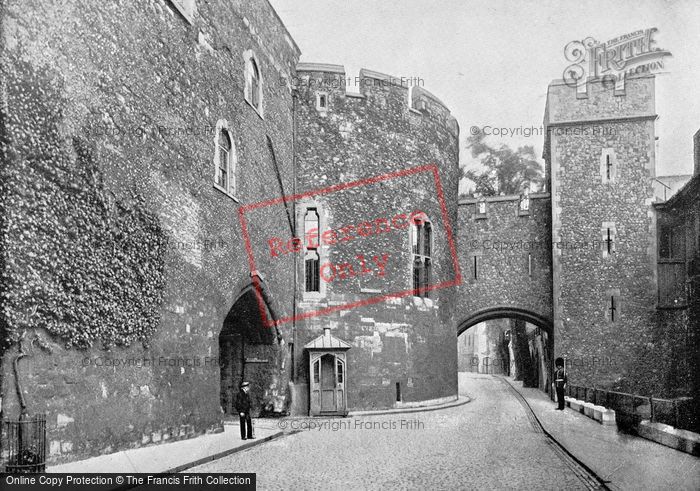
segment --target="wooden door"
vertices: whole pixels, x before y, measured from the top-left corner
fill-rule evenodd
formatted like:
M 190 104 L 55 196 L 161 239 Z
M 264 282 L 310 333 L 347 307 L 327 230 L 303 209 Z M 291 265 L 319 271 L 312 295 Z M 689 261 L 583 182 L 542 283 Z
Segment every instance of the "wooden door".
M 337 411 L 336 382 L 336 357 L 332 354 L 326 354 L 321 357 L 321 412 L 331 412 L 335 413 Z
M 343 353 L 330 353 L 314 353 L 310 358 L 310 414 L 314 415 L 325 414 L 341 414 L 345 412 L 346 404 L 346 395 L 345 388 L 346 374 L 345 357 Z

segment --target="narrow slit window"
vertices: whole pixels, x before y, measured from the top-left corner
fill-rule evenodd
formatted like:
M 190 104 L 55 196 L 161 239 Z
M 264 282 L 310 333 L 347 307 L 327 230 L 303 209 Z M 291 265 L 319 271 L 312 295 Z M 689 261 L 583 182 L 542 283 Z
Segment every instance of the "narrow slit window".
M 227 192 L 229 191 L 231 152 L 232 144 L 227 132 L 225 130 L 221 130 L 219 137 L 218 147 L 219 154 L 216 179 L 216 183 Z
M 254 59 L 251 59 L 251 103 L 255 108 L 260 109 L 260 73 L 257 64 Z
M 616 318 L 617 309 L 615 297 L 613 294 L 611 297 L 610 295 L 610 303 L 609 307 L 610 315 L 610 320 L 611 322 L 615 322 L 617 317 Z
M 600 177 L 603 184 L 609 184 L 615 182 L 618 171 L 618 164 L 615 152 L 613 148 L 604 148 L 600 156 Z

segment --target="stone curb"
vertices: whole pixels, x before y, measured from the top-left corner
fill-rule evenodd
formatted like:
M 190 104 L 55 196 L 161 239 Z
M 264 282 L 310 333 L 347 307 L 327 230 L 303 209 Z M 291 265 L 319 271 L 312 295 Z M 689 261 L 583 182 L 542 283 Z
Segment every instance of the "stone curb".
M 674 449 L 696 456 L 700 456 L 700 434 L 695 433 L 687 430 L 680 430 L 668 425 L 661 423 L 654 423 L 648 420 L 644 420 L 637 425 L 636 430 L 639 435 L 644 438 Z
M 184 470 L 216 460 L 253 447 L 280 437 L 294 434 L 299 432 L 301 430 L 294 430 L 296 431 L 285 432 L 281 431 L 260 439 L 256 439 L 256 441 L 247 443 L 206 457 L 159 472 L 165 474 L 172 474 L 181 472 Z
M 411 408 L 400 408 L 379 410 L 373 411 L 374 410 L 362 411 L 353 411 L 348 413 L 348 417 L 377 415 L 398 414 L 408 413 L 425 412 L 461 406 L 471 402 L 471 398 L 467 396 L 459 396 L 455 401 L 431 406 L 419 406 Z
M 566 396 L 565 398 L 566 404 L 569 408 L 586 416 L 600 423 L 605 426 L 609 426 L 616 425 L 616 415 L 614 410 L 587 402 L 579 400 Z

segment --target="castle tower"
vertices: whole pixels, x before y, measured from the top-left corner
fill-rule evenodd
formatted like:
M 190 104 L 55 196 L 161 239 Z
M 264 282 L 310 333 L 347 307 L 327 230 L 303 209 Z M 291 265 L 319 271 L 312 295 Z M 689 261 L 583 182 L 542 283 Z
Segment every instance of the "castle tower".
M 305 63 L 297 66 L 296 129 L 297 195 L 295 216 L 298 236 L 305 238 L 299 257 L 295 349 L 295 406 L 292 412 L 318 414 L 356 408 L 389 407 L 405 403 L 452 397 L 457 393 L 457 367 L 455 333 L 451 312 L 458 267 L 453 241 L 459 173 L 458 160 L 458 125 L 442 101 L 411 81 L 363 69 L 358 77 L 360 93 L 346 93 L 346 76 L 343 66 Z M 324 384 L 334 385 L 324 375 L 330 371 L 336 371 L 336 401 Z M 350 347 L 345 355 L 335 355 L 332 351 L 344 341 Z M 319 354 L 325 345 L 329 349 L 328 358 Z M 322 336 L 328 326 L 333 338 Z M 310 409 L 302 404 L 310 398 Z M 336 356 L 335 370 L 331 358 Z
M 544 152 L 551 177 L 553 260 L 553 308 L 555 355 L 566 357 L 570 383 L 592 386 L 621 387 L 637 393 L 647 393 L 663 385 L 663 375 L 647 354 L 660 342 L 654 330 L 657 299 L 655 270 L 656 254 L 655 218 L 651 208 L 652 196 L 651 182 L 655 175 L 655 132 L 654 77 L 647 76 L 628 79 L 624 90 L 619 91 L 598 81 L 589 81 L 587 93 L 577 95 L 576 89 L 558 80 L 549 85 L 545 116 L 546 138 Z

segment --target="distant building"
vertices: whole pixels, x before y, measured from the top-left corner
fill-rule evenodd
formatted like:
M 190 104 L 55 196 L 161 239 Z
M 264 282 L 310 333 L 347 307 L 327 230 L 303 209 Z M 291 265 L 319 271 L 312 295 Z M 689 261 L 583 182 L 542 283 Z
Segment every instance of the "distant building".
M 695 169 L 696 173 L 690 181 L 667 201 L 654 206 L 656 212 L 658 236 L 657 259 L 658 285 L 658 302 L 663 330 L 670 330 L 677 326 L 685 327 L 681 341 L 673 346 L 675 362 L 679 368 L 673 372 L 672 382 L 679 385 L 691 383 L 696 398 L 700 393 L 700 370 L 698 366 L 698 353 L 700 353 L 700 174 L 697 169 L 700 156 L 696 153 Z
M 693 176 L 689 174 L 683 175 L 657 176 L 652 182 L 654 192 L 654 196 L 657 201 L 666 201 L 669 199 L 685 185 Z
M 458 363 L 459 371 L 489 374 L 497 374 L 508 375 L 510 363 L 507 347 L 506 333 L 510 327 L 510 320 L 505 318 L 491 320 L 478 324 L 460 335 L 458 339 Z

